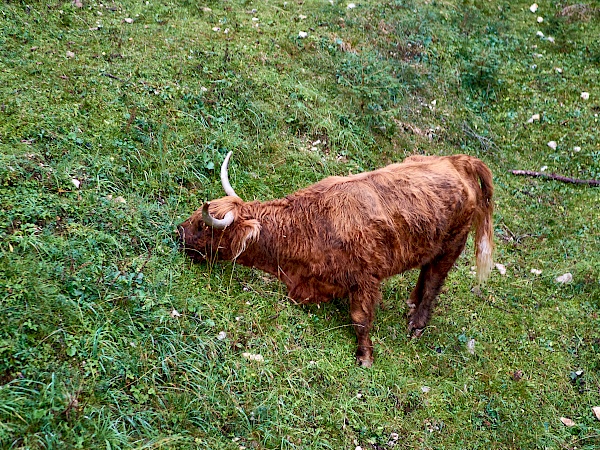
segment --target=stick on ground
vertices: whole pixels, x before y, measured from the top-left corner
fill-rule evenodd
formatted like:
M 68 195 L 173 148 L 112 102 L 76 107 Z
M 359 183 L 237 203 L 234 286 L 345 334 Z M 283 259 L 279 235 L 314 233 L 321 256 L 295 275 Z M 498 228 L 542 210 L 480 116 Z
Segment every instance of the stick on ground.
M 587 180 L 572 178 L 559 175 L 552 173 L 551 174 L 539 172 L 524 170 L 513 170 L 510 172 L 514 175 L 518 175 L 545 178 L 559 181 L 567 183 L 578 184 L 585 184 L 591 186 L 600 186 L 600 180 L 591 179 Z

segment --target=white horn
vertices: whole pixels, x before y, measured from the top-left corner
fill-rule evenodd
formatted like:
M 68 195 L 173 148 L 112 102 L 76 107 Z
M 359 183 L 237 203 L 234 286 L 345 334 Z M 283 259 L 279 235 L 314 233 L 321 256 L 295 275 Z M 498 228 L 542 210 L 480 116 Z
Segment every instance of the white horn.
M 202 208 L 202 219 L 206 225 L 218 229 L 223 229 L 232 224 L 234 220 L 234 214 L 232 210 L 228 212 L 223 219 L 218 219 L 211 216 L 208 210 L 209 208 L 210 202 L 205 202 Z
M 222 185 L 225 191 L 228 196 L 239 197 L 235 192 L 232 187 L 229 181 L 228 174 L 228 166 L 230 158 L 232 154 L 231 150 L 227 155 L 221 167 L 221 179 Z

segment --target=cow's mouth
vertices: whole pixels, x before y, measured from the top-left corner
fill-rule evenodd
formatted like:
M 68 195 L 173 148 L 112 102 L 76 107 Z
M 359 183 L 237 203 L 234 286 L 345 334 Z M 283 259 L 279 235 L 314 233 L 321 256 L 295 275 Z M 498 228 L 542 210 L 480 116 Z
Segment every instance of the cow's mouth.
M 204 253 L 190 245 L 188 243 L 189 240 L 186 240 L 186 230 L 183 226 L 179 225 L 176 231 L 177 235 L 177 239 L 179 246 L 179 250 L 187 254 L 190 258 L 196 262 L 202 261 L 206 259 L 206 253 Z

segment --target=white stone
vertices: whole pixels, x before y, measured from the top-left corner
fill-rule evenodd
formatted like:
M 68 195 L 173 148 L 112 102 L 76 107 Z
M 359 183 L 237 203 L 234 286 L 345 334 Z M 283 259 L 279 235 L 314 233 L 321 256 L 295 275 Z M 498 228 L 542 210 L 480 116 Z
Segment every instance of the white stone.
M 568 283 L 570 283 L 573 279 L 573 277 L 571 273 L 568 272 L 556 278 L 556 282 L 563 284 Z
M 242 355 L 244 358 L 250 361 L 263 362 L 264 360 L 263 356 L 259 354 L 253 354 L 246 352 L 245 351 Z
M 467 349 L 470 354 L 475 354 L 475 339 L 470 339 L 467 343 Z

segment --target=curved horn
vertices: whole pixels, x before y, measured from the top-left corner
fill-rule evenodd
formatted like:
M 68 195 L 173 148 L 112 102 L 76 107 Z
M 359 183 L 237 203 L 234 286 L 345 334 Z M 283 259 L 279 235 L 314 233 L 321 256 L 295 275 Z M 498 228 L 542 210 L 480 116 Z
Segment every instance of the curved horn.
M 211 216 L 208 210 L 209 208 L 210 202 L 205 202 L 202 208 L 202 219 L 206 225 L 218 229 L 223 229 L 232 224 L 234 220 L 234 214 L 232 210 L 228 212 L 223 219 L 218 219 Z
M 231 150 L 227 155 L 221 167 L 221 179 L 222 185 L 225 191 L 228 196 L 239 197 L 235 192 L 232 187 L 229 181 L 228 174 L 228 166 L 230 158 L 232 154 Z

